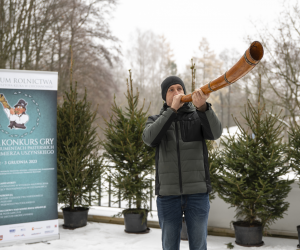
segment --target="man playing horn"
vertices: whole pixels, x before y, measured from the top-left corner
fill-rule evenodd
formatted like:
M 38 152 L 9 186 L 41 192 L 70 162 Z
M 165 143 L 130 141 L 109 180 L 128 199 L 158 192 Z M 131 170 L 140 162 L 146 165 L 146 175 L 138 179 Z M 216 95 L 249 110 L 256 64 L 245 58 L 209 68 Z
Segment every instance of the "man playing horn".
M 184 213 L 187 229 L 190 249 L 199 249 L 203 250 L 207 249 L 207 225 L 210 206 L 209 199 L 209 193 L 211 189 L 208 160 L 208 153 L 205 140 L 216 140 L 222 135 L 222 125 L 212 109 L 210 103 L 205 102 L 209 98 L 209 94 L 205 95 L 200 88 L 193 93 L 193 103 L 182 103 L 181 99 L 186 93 L 185 85 L 181 79 L 175 76 L 169 76 L 161 83 L 161 91 L 162 97 L 165 102 L 161 110 L 159 115 L 150 116 L 146 123 L 142 138 L 145 144 L 152 147 L 156 147 L 156 154 L 155 158 L 156 164 L 155 193 L 157 195 L 157 207 L 160 226 L 162 230 L 162 245 L 164 250 L 168 250 L 179 249 L 182 224 L 182 216 Z

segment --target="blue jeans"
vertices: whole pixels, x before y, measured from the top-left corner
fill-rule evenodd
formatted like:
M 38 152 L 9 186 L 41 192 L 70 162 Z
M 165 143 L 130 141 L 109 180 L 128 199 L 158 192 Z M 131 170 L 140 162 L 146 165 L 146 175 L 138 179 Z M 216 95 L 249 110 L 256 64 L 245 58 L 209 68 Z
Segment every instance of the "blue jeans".
M 187 229 L 190 250 L 207 250 L 207 225 L 210 206 L 208 193 L 196 193 L 198 194 L 162 196 L 157 196 L 157 207 L 159 222 L 162 232 L 162 244 L 163 250 L 180 250 L 180 243 L 182 224 L 182 215 L 184 212 Z

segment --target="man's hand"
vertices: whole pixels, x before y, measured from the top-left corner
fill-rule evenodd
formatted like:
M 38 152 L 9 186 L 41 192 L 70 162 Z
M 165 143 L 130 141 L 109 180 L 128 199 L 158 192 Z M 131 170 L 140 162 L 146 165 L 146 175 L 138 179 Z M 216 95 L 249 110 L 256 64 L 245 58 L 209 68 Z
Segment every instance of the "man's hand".
M 172 103 L 171 108 L 177 111 L 177 110 L 185 104 L 182 102 L 181 101 L 182 96 L 184 96 L 184 94 L 177 94 L 179 95 L 175 95 L 173 98 L 173 99 Z
M 15 114 L 14 109 L 12 107 L 10 110 L 10 114 L 13 115 Z
M 201 89 L 196 89 L 192 96 L 192 101 L 194 105 L 195 105 L 197 109 L 206 111 L 206 100 L 209 98 L 210 94 L 209 92 L 206 96 Z

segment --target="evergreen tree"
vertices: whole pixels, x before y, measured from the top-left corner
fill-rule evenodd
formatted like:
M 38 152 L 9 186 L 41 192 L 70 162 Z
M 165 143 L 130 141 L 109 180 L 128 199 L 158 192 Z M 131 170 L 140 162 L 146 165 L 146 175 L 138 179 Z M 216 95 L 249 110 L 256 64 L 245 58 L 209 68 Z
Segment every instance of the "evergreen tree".
M 212 191 L 209 194 L 209 198 L 210 202 L 214 199 L 215 199 L 216 190 L 217 190 L 216 186 L 217 184 L 219 171 L 219 167 L 216 162 L 216 158 L 218 157 L 219 151 L 219 150 L 216 145 L 216 142 L 211 140 L 206 140 L 206 143 L 208 151 L 208 158 L 210 177 L 212 187 Z
M 296 126 L 298 127 L 293 128 L 291 132 L 288 134 L 290 134 L 289 143 L 289 147 L 287 153 L 289 156 L 291 162 L 291 166 L 295 171 L 297 174 L 298 179 L 300 182 L 300 126 Z
M 226 137 L 227 141 L 221 141 L 225 148 L 214 161 L 219 167 L 219 173 L 216 184 L 217 191 L 220 197 L 227 203 L 231 204 L 231 207 L 236 207 L 236 217 L 239 221 L 243 221 L 245 225 L 262 224 L 263 227 L 267 227 L 279 218 L 283 218 L 283 214 L 287 211 L 289 204 L 285 199 L 290 191 L 293 180 L 289 180 L 281 179 L 289 170 L 288 158 L 285 152 L 287 146 L 282 142 L 282 122 L 278 125 L 276 122 L 280 114 L 272 115 L 264 111 L 264 105 L 260 105 L 260 93 L 256 109 L 249 100 L 243 116 L 248 127 L 247 132 L 235 118 L 234 120 L 242 134 L 236 136 L 237 138 L 233 136 Z
M 57 107 L 57 160 L 58 166 L 57 170 L 58 184 L 58 195 L 59 201 L 63 203 L 72 210 L 76 209 L 76 206 L 87 206 L 97 197 L 93 194 L 97 193 L 98 181 L 104 170 L 102 162 L 102 158 L 99 154 L 100 147 L 101 145 L 97 138 L 96 127 L 92 127 L 96 117 L 96 111 L 91 112 L 91 104 L 87 100 L 87 96 L 86 89 L 83 99 L 78 99 L 77 92 L 77 83 L 75 83 L 75 88 L 73 88 L 72 75 L 72 64 L 71 66 L 70 83 L 69 92 L 65 92 L 64 101 L 62 105 Z
M 102 144 L 105 150 L 103 155 L 106 159 L 115 164 L 109 170 L 113 187 L 112 193 L 122 201 L 132 201 L 136 213 L 145 213 L 144 209 L 148 208 L 147 202 L 150 195 L 150 182 L 152 182 L 150 175 L 154 171 L 155 157 L 155 149 L 147 146 L 142 140 L 142 134 L 148 117 L 143 105 L 138 108 L 139 98 L 138 88 L 134 94 L 132 83 L 131 72 L 129 69 L 129 82 L 127 78 L 127 95 L 125 94 L 128 103 L 128 107 L 124 110 L 116 104 L 115 98 L 114 103 L 111 108 L 112 114 L 109 120 L 105 120 L 106 126 L 104 132 L 106 139 Z M 130 213 L 135 212 L 130 209 Z M 127 211 L 126 209 L 123 213 Z

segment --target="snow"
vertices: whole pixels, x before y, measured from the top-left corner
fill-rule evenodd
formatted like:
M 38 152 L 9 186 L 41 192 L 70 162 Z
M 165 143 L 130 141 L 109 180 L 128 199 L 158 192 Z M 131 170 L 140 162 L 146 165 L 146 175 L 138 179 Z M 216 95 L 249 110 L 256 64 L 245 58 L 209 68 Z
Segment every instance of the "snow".
M 221 137 L 216 140 L 215 141 L 218 147 L 223 148 L 221 144 L 221 139 L 225 141 L 227 141 L 226 137 L 233 136 L 235 138 L 237 138 L 238 135 L 242 133 L 240 131 L 238 127 L 239 126 L 233 126 L 228 128 L 227 127 L 222 129 L 224 130 L 223 131 Z
M 103 223 L 91 222 L 85 227 L 72 230 L 67 230 L 62 228 L 63 220 L 59 218 L 59 224 L 60 240 L 55 240 L 47 242 L 43 242 L 34 244 L 21 244 L 3 248 L 3 250 L 40 250 L 41 248 L 47 250 L 54 250 L 61 249 L 66 250 L 70 249 L 75 250 L 116 250 L 120 249 L 125 250 L 161 250 L 161 229 L 150 228 L 150 233 L 146 234 L 128 234 L 124 232 L 125 226 L 121 225 Z M 295 239 L 289 239 L 270 237 L 263 237 L 265 245 L 259 248 L 260 249 L 285 250 L 295 250 L 297 245 L 299 242 Z M 207 239 L 208 245 L 208 250 L 217 250 L 228 249 L 225 244 L 232 243 L 234 246 L 234 250 L 245 250 L 245 247 L 239 246 L 235 244 L 235 238 L 229 237 L 213 236 L 209 235 Z M 123 210 L 123 208 L 119 208 L 92 206 L 89 211 L 89 215 L 107 216 L 109 217 L 114 215 Z M 148 221 L 158 221 L 157 211 L 151 211 L 153 217 L 148 216 Z M 188 250 L 189 248 L 187 241 L 181 241 L 180 250 Z M 258 248 L 253 247 L 248 249 L 258 249 Z M 57 208 L 61 207 L 60 203 Z M 58 212 L 62 212 L 59 208 Z
M 149 234 L 128 234 L 124 232 L 125 226 L 121 225 L 103 223 L 91 222 L 85 227 L 72 230 L 67 230 L 62 228 L 63 220 L 59 218 L 59 224 L 60 240 L 55 240 L 47 242 L 43 242 L 34 244 L 20 244 L 8 247 L 4 247 L 3 250 L 40 250 L 41 248 L 47 250 L 67 249 L 74 250 L 78 249 L 91 250 L 116 250 L 120 249 L 125 250 L 149 250 L 161 250 L 161 229 L 151 228 Z M 259 248 L 260 249 L 285 250 L 293 250 L 297 249 L 298 240 L 294 239 L 290 239 L 270 237 L 262 237 L 265 245 Z M 234 246 L 234 250 L 245 250 L 245 247 L 239 246 L 235 244 L 235 238 L 229 237 L 213 236 L 209 235 L 207 239 L 208 250 L 215 250 L 228 249 L 225 244 L 232 243 Z M 107 207 L 92 206 L 89 211 L 89 215 L 108 216 L 112 216 L 122 211 L 124 209 L 115 207 L 111 208 Z M 226 127 L 223 131 L 223 135 L 234 134 L 239 133 L 237 126 L 229 128 L 229 134 Z M 153 217 L 148 216 L 148 221 L 158 221 L 157 211 L 151 211 Z M 180 250 L 188 250 L 189 248 L 187 241 L 181 241 Z M 108 205 L 108 196 L 104 194 L 101 200 L 102 205 Z M 152 204 L 154 209 L 156 209 L 155 197 L 153 197 Z M 250 247 L 246 249 L 258 249 L 257 247 Z M 61 203 L 57 205 L 59 209 L 61 207 Z M 112 204 L 112 206 L 117 206 L 117 204 Z M 293 174 L 292 172 L 290 178 Z
M 59 219 L 60 240 L 56 240 L 33 244 L 21 244 L 2 248 L 9 250 L 55 250 L 59 249 L 70 250 L 78 249 L 91 250 L 116 250 L 120 249 L 125 250 L 161 250 L 161 230 L 159 229 L 151 228 L 149 234 L 128 234 L 124 232 L 124 225 L 109 224 L 105 223 L 89 222 L 87 226 L 73 230 L 67 230 L 62 228 L 63 220 Z M 259 248 L 260 249 L 287 250 L 295 250 L 298 243 L 297 239 L 289 239 L 269 237 L 263 237 L 265 245 Z M 230 237 L 211 236 L 209 235 L 207 239 L 208 245 L 208 250 L 216 250 L 227 249 L 226 244 L 231 242 L 234 246 L 234 250 L 245 250 L 245 248 L 234 243 L 235 239 Z M 181 241 L 180 250 L 188 250 L 189 248 L 187 241 Z M 248 249 L 259 249 L 257 248 L 253 247 Z
M 230 136 L 237 134 L 241 134 L 240 130 L 239 130 L 238 126 L 234 126 L 227 128 L 223 128 L 222 136 L 227 136 L 232 135 Z

